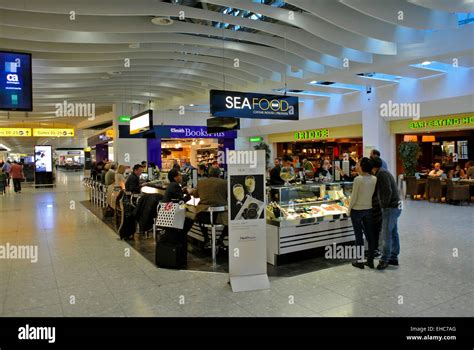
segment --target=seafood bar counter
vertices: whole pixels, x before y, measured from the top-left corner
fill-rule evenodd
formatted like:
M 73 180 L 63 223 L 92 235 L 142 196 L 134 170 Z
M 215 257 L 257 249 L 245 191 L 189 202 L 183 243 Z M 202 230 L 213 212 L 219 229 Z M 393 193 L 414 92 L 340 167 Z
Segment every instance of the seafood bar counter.
M 273 265 L 277 265 L 279 256 L 289 253 L 340 243 L 351 242 L 355 240 L 354 232 L 350 219 L 347 215 L 347 210 L 352 189 L 352 182 L 340 182 L 336 183 L 321 183 L 281 186 L 270 186 L 268 193 L 267 220 L 267 262 Z

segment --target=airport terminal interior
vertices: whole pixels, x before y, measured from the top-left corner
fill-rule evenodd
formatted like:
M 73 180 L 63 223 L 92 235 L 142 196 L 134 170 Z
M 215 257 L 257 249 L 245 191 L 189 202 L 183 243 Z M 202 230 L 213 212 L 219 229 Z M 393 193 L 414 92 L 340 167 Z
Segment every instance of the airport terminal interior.
M 24 0 L 0 2 L 0 317 L 473 317 L 474 307 L 474 3 L 461 0 L 285 0 L 168 0 L 102 1 Z

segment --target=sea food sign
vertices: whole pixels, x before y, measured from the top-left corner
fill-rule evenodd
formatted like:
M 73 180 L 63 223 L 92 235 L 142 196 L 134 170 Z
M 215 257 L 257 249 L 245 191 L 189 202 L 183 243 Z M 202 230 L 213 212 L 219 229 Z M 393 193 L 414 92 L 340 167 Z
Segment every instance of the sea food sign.
M 328 138 L 329 136 L 329 130 L 327 129 L 318 129 L 316 130 L 298 131 L 294 133 L 294 138 L 296 141 L 305 140 L 321 139 Z
M 410 129 L 415 129 L 436 128 L 455 127 L 465 125 L 474 125 L 474 116 L 468 116 L 466 117 L 456 117 L 444 119 L 435 119 L 427 121 L 415 121 L 410 123 L 409 126 Z
M 257 119 L 299 120 L 298 97 L 292 96 L 271 95 L 251 93 L 217 90 L 210 90 L 210 107 L 211 115 L 217 117 L 252 118 Z

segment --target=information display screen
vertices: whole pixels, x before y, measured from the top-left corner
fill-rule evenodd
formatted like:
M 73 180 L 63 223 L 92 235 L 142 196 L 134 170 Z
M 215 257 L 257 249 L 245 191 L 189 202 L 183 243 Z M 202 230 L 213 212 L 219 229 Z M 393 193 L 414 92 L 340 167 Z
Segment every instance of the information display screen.
M 31 54 L 0 51 L 0 110 L 25 111 L 32 111 L 32 71 Z
M 34 154 L 35 162 L 35 172 L 39 173 L 42 172 L 52 172 L 52 146 L 45 146 L 41 145 L 41 146 L 37 145 L 36 147 L 35 145 L 35 156 Z
M 153 112 L 152 110 L 148 110 L 133 116 L 130 120 L 130 133 L 131 135 L 136 134 L 143 132 L 148 131 L 153 128 Z

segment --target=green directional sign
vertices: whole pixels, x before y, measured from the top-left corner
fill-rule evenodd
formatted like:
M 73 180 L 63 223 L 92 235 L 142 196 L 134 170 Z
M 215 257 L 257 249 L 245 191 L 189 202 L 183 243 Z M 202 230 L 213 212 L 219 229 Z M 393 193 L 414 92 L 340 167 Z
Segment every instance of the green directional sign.
M 121 115 L 123 116 L 119 116 L 119 122 L 130 122 L 131 116 Z
M 251 142 L 261 142 L 263 141 L 263 137 L 250 137 L 249 140 Z

